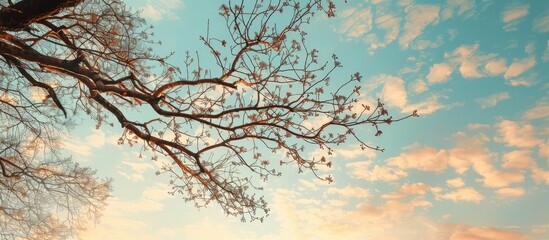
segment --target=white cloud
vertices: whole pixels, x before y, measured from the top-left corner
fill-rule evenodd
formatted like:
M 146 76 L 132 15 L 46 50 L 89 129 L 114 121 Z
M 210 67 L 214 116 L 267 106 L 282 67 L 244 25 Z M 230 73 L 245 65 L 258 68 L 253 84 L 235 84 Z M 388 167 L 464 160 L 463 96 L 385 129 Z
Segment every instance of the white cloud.
M 531 55 L 535 53 L 536 49 L 536 47 L 534 43 L 535 42 L 529 42 L 529 43 L 525 45 L 524 50 L 527 55 Z
M 94 148 L 99 148 L 105 145 L 106 140 L 107 138 L 105 132 L 104 132 L 100 130 L 92 130 L 92 134 L 87 136 L 85 139 L 86 144 Z
M 438 22 L 440 7 L 437 5 L 416 5 L 406 9 L 407 11 L 406 22 L 404 26 L 404 32 L 400 38 L 399 43 L 403 49 L 407 49 L 412 41 L 422 34 L 425 28 L 429 25 Z
M 524 118 L 529 120 L 543 118 L 541 119 L 549 118 L 549 98 L 544 98 L 539 101 L 536 104 L 533 108 L 527 110 L 524 115 Z
M 62 142 L 62 145 L 64 149 L 68 150 L 74 154 L 77 161 L 83 162 L 87 162 L 87 158 L 91 156 L 94 149 L 98 149 L 104 146 L 106 142 L 107 137 L 105 133 L 100 129 L 91 129 L 89 135 L 83 139 L 76 136 L 65 136 Z
M 339 32 L 346 34 L 350 38 L 356 38 L 361 37 L 371 30 L 373 22 L 372 18 L 373 16 L 372 11 L 370 7 L 366 8 L 350 8 L 345 10 L 341 13 L 341 17 L 344 19 L 342 24 L 339 28 Z
M 517 29 L 516 26 L 518 24 L 519 20 L 523 18 L 528 15 L 529 11 L 529 6 L 530 5 L 527 4 L 523 5 L 514 5 L 507 7 L 503 13 L 502 14 L 502 21 L 506 24 L 502 27 L 506 31 L 513 31 Z
M 327 199 L 322 198 L 317 201 L 302 197 L 300 193 L 283 189 L 279 189 L 275 195 L 273 203 L 273 211 L 281 226 L 277 239 L 317 239 L 321 240 L 342 239 L 406 239 L 410 238 L 417 239 L 434 230 L 427 226 L 431 226 L 431 220 L 419 218 L 411 214 L 418 208 L 424 208 L 430 206 L 430 202 L 422 199 L 413 199 L 405 201 L 401 199 L 384 201 L 378 204 L 374 204 L 365 201 L 355 205 L 347 204 L 341 207 L 340 203 L 334 205 L 328 203 Z
M 437 200 L 449 200 L 455 202 L 468 202 L 479 203 L 484 199 L 483 195 L 473 188 L 469 187 L 465 187 L 463 188 L 459 188 L 456 190 L 448 193 L 442 194 L 437 194 L 436 197 Z
M 471 45 L 462 45 L 454 50 L 451 54 L 446 54 L 445 57 L 449 59 L 450 66 L 459 66 L 459 71 L 463 78 L 478 78 L 486 76 L 486 72 L 491 75 L 501 74 L 506 68 L 505 64 L 505 60 L 496 60 L 497 55 L 493 53 L 488 54 L 484 54 L 479 52 L 480 44 L 476 43 Z M 484 65 L 484 68 L 480 67 Z
M 509 94 L 506 92 L 502 92 L 498 94 L 495 94 L 482 98 L 476 100 L 476 101 L 480 106 L 483 110 L 484 109 L 496 106 L 500 101 L 505 100 L 510 98 Z
M 418 94 L 421 93 L 422 93 L 428 90 L 428 87 L 424 80 L 419 79 L 417 80 L 416 80 L 412 86 L 413 91 Z
M 183 4 L 181 0 L 158 0 L 154 1 L 152 0 L 148 0 L 145 6 L 141 8 L 141 13 L 142 17 L 155 21 L 163 20 L 164 18 L 173 19 L 178 19 L 178 16 L 174 12 L 174 11 L 183 7 Z
M 459 240 L 511 240 L 527 240 L 530 238 L 523 233 L 490 227 L 473 227 L 460 224 L 448 224 L 446 231 L 439 233 L 440 239 Z
M 359 143 L 348 147 L 335 149 L 335 155 L 337 156 L 341 155 L 347 159 L 364 158 L 369 159 L 373 159 L 377 156 L 377 152 L 378 151 L 367 148 L 364 149 L 363 150 Z
M 382 74 L 373 77 L 366 87 L 366 93 L 372 93 L 381 86 L 382 88 L 380 93 L 378 93 L 380 99 L 385 102 L 390 106 L 399 108 L 403 113 L 411 113 L 417 109 L 418 114 L 425 115 L 431 114 L 446 107 L 439 102 L 440 96 L 432 95 L 426 99 L 414 103 L 407 100 L 409 99 L 404 84 L 404 80 L 398 77 L 389 75 Z
M 447 0 L 445 5 L 442 11 L 441 12 L 441 16 L 442 20 L 446 20 L 454 16 L 455 13 L 458 16 L 463 16 L 464 18 L 468 18 L 475 14 L 476 2 L 473 0 Z
M 402 111 L 408 113 L 412 113 L 415 109 L 419 115 L 428 115 L 442 109 L 447 109 L 452 107 L 450 106 L 445 106 L 439 102 L 439 100 L 440 96 L 434 95 L 427 99 L 416 103 L 411 103 Z
M 329 195 L 337 195 L 345 199 L 358 198 L 364 200 L 365 200 L 371 197 L 372 195 L 369 190 L 364 188 L 351 186 L 345 186 L 347 187 L 339 188 L 334 188 L 332 187 L 327 189 L 326 192 Z
M 522 188 L 502 188 L 497 190 L 496 191 L 496 192 L 499 196 L 504 197 L 510 198 L 514 198 L 522 196 L 525 194 L 525 190 Z
M 145 180 L 144 176 L 146 171 L 155 168 L 152 161 L 145 162 L 143 158 L 139 158 L 139 153 L 133 152 L 131 153 L 124 153 L 124 158 L 120 165 L 118 166 L 119 170 L 117 173 L 123 176 L 132 181 L 136 182 L 140 182 Z
M 404 170 L 395 167 L 374 165 L 372 167 L 372 161 L 364 161 L 360 162 L 349 163 L 345 165 L 351 169 L 350 176 L 359 179 L 366 180 L 372 182 L 378 181 L 389 182 L 396 181 L 408 175 Z
M 382 195 L 382 198 L 395 200 L 396 199 L 401 199 L 416 195 L 423 197 L 427 192 L 431 190 L 431 186 L 427 184 L 423 183 L 405 183 L 405 184 L 401 186 L 399 190 L 395 192 L 389 193 Z
M 542 16 L 535 19 L 534 22 L 533 30 L 542 33 L 549 32 L 549 11 L 546 10 L 544 14 Z
M 531 168 L 536 166 L 536 164 L 534 160 L 531 156 L 532 155 L 532 151 L 528 150 L 516 150 L 504 154 L 503 157 L 504 162 L 502 166 L 507 169 L 531 169 Z
M 549 171 L 546 171 L 538 168 L 534 168 L 533 170 L 532 168 L 532 178 L 536 184 L 540 184 L 545 183 L 543 184 L 549 185 Z
M 415 169 L 423 171 L 436 172 L 440 172 L 446 169 L 448 165 L 448 156 L 446 150 L 437 150 L 433 148 L 428 147 L 426 148 L 418 149 L 412 152 L 401 153 L 398 157 L 391 158 L 387 160 L 387 165 L 393 167 L 400 169 Z
M 519 123 L 513 121 L 507 120 L 503 120 L 496 124 L 497 131 L 502 138 L 496 138 L 496 141 L 503 142 L 508 146 L 517 147 L 527 148 L 535 146 L 542 142 L 536 137 L 536 130 L 533 125 L 529 124 Z
M 444 42 L 442 37 L 443 36 L 439 35 L 434 40 L 428 39 L 420 39 L 418 38 L 415 42 L 411 44 L 412 49 L 420 51 L 424 50 L 428 48 L 436 48 L 440 47 L 443 43 Z
M 114 197 L 107 200 L 107 206 L 103 211 L 103 215 L 99 224 L 95 225 L 91 222 L 86 230 L 82 232 L 80 237 L 84 239 L 114 239 L 127 240 L 136 239 L 137 235 L 140 239 L 151 240 L 160 238 L 157 236 L 152 236 L 144 230 L 147 228 L 147 220 L 137 217 L 139 213 L 149 213 L 160 212 L 164 210 L 164 204 L 157 197 L 150 194 L 151 190 L 146 190 L 141 193 L 141 197 L 136 200 L 124 200 Z
M 459 69 L 461 74 L 464 78 L 477 78 L 482 77 L 482 74 L 478 72 L 477 67 L 478 69 L 478 64 L 475 62 L 470 60 L 467 60 L 463 61 Z
M 493 76 L 498 75 L 504 74 L 507 71 L 506 60 L 502 58 L 498 59 L 494 59 L 494 60 L 487 63 L 486 62 L 485 68 L 488 73 Z
M 169 198 L 171 195 L 169 193 L 174 191 L 170 185 L 161 183 L 156 183 L 155 185 L 145 188 L 142 194 L 144 196 L 149 199 L 157 201 L 160 201 Z
M 446 63 L 441 63 L 439 64 L 435 64 L 431 66 L 430 71 L 426 78 L 429 82 L 430 83 L 439 83 L 446 82 L 451 74 L 453 70 L 451 66 Z
M 534 57 L 529 57 L 531 58 L 519 59 L 514 59 L 513 63 L 511 64 L 505 73 L 504 78 L 507 79 L 519 76 L 520 75 L 536 65 L 536 61 Z
M 390 76 L 385 76 L 384 81 L 382 92 L 383 100 L 390 105 L 403 109 L 408 103 L 406 91 L 404 87 L 404 81 L 398 77 Z
M 182 238 L 183 239 L 209 240 L 214 239 L 225 239 L 229 240 L 246 239 L 251 239 L 253 238 L 248 238 L 230 229 L 227 225 L 219 221 L 213 220 L 207 217 L 195 223 L 186 225 L 182 227 L 182 235 L 186 237 Z
M 450 179 L 446 181 L 448 187 L 455 188 L 459 188 L 465 186 L 465 181 L 464 183 L 463 179 L 458 177 L 459 178 Z
M 389 44 L 396 40 L 400 32 L 400 21 L 401 21 L 398 17 L 390 13 L 385 14 L 381 14 L 375 18 L 376 29 L 385 31 L 385 35 L 382 40 L 378 39 L 378 35 L 374 33 L 370 33 L 364 40 L 365 42 L 370 44 L 370 49 L 373 50 L 386 47 Z

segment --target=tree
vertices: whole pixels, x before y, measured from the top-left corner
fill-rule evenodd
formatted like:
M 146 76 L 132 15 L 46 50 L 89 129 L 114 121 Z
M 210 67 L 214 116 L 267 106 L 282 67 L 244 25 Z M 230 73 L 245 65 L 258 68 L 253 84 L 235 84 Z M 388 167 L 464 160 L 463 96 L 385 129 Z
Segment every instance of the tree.
M 182 69 L 168 62 L 168 57 L 153 55 L 151 46 L 157 43 L 150 39 L 152 30 L 137 13 L 130 10 L 120 1 L 88 0 L 22 0 L 16 3 L 2 3 L 0 11 L 0 37 L 1 73 L 0 92 L 1 143 L 0 161 L 2 169 L 0 206 L 9 220 L 1 230 L 31 236 L 45 231 L 42 219 L 52 219 L 46 230 L 59 226 L 72 230 L 73 222 L 81 212 L 97 214 L 108 195 L 108 181 L 95 179 L 93 170 L 77 166 L 60 156 L 59 132 L 66 131 L 74 120 L 86 115 L 95 120 L 99 129 L 104 123 L 123 128 L 119 144 L 139 145 L 143 154 L 150 153 L 153 160 L 168 158 L 174 163 L 163 166 L 158 172 L 171 174 L 174 193 L 180 193 L 185 200 L 192 201 L 199 207 L 216 201 L 229 215 L 238 215 L 245 219 L 262 219 L 269 212 L 263 197 L 256 197 L 257 183 L 271 176 L 279 176 L 281 165 L 295 164 L 300 171 L 309 170 L 322 180 L 331 181 L 331 177 L 316 175 L 316 171 L 320 165 L 331 166 L 325 156 L 307 157 L 305 148 L 318 147 L 331 154 L 334 146 L 350 141 L 360 143 L 363 149 L 383 150 L 365 143 L 368 136 L 356 129 L 371 126 L 376 137 L 382 133 L 378 126 L 408 118 L 416 113 L 394 120 L 380 101 L 372 107 L 358 104 L 360 73 L 353 74 L 345 81 L 335 81 L 337 87 L 331 86 L 330 74 L 342 66 L 335 55 L 328 61 L 321 61 L 317 50 L 309 49 L 305 41 L 306 34 L 301 28 L 313 15 L 321 13 L 331 17 L 335 16 L 335 5 L 328 0 L 292 1 L 281 0 L 229 3 L 221 6 L 219 10 L 228 30 L 226 38 L 208 36 L 200 38 L 211 53 L 203 55 L 188 53 Z M 69 205 L 57 198 L 42 206 L 36 198 L 21 197 L 29 194 L 54 194 L 78 203 Z M 67 221 L 59 221 L 61 216 L 54 216 L 48 203 L 65 209 Z M 208 67 L 202 66 L 200 58 L 210 58 L 216 64 Z M 266 154 L 271 152 L 282 156 L 276 164 Z M 38 208 L 37 216 L 28 216 Z M 23 212 L 24 217 L 17 217 L 17 211 Z

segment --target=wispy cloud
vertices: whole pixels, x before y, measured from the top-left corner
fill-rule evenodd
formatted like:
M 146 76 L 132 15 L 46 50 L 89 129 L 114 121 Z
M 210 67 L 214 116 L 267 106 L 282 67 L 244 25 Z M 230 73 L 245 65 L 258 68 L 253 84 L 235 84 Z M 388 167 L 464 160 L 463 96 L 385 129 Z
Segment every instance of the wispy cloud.
M 341 14 L 342 19 L 343 17 L 343 22 L 339 29 L 340 32 L 346 34 L 350 39 L 355 38 L 362 37 L 372 29 L 373 21 L 372 11 L 370 7 L 362 8 L 359 7 L 355 8 L 351 8 L 344 10 Z
M 431 83 L 440 83 L 448 81 L 448 79 L 452 73 L 453 69 L 449 64 L 445 63 L 440 63 L 436 64 L 433 64 L 430 68 L 429 74 L 426 77 L 430 84 Z
M 502 28 L 506 31 L 513 31 L 517 30 L 516 26 L 519 22 L 522 19 L 528 15 L 529 11 L 529 7 L 528 3 L 523 5 L 514 5 L 508 6 L 502 14 L 502 20 L 505 24 Z
M 544 32 L 549 32 L 549 10 L 546 10 L 541 16 L 536 18 L 534 21 L 533 30 L 537 32 L 546 33 Z
M 504 76 L 505 79 L 508 79 L 516 77 L 522 74 L 536 65 L 536 61 L 534 57 L 527 57 L 529 58 L 519 59 L 514 59 L 513 63 L 511 64 L 505 73 Z
M 171 19 L 178 19 L 178 16 L 174 12 L 174 11 L 183 7 L 183 4 L 181 0 L 158 0 L 154 1 L 150 0 L 147 0 L 146 5 L 141 8 L 141 15 L 144 17 L 153 21 L 157 21 L 162 20 L 166 18 Z
M 476 101 L 480 106 L 483 110 L 484 109 L 496 106 L 499 102 L 510 98 L 509 94 L 506 92 L 500 92 L 502 93 L 495 94 L 482 98 L 477 99 Z
M 506 60 L 502 58 L 498 58 L 490 61 L 487 64 L 486 62 L 485 68 L 488 73 L 489 74 L 493 76 L 497 75 L 501 75 L 505 73 L 507 70 Z
M 465 187 L 463 188 L 459 188 L 453 191 L 437 195 L 436 198 L 440 200 L 449 200 L 455 202 L 467 202 L 480 203 L 484 198 L 484 196 L 479 192 L 475 189 L 470 187 Z
M 529 120 L 543 118 L 541 119 L 545 119 L 549 118 L 549 98 L 545 97 L 538 101 L 534 107 L 532 108 L 527 110 L 524 115 L 524 118 Z
M 524 123 L 519 123 L 514 121 L 506 120 L 501 120 L 496 126 L 497 130 L 501 137 L 495 139 L 498 141 L 504 143 L 508 146 L 528 148 L 533 147 L 541 143 L 541 140 L 536 137 L 536 130 L 534 126 L 530 124 Z
M 441 12 L 441 16 L 442 20 L 446 20 L 451 18 L 454 16 L 463 16 L 464 18 L 468 18 L 474 15 L 476 11 L 474 10 L 477 6 L 475 0 L 447 0 Z
M 424 30 L 428 25 L 436 23 L 438 21 L 439 17 L 440 6 L 436 5 L 414 5 L 407 9 L 406 23 L 404 25 L 404 32 L 400 38 L 399 43 L 403 49 L 407 49 L 412 41 L 422 34 Z

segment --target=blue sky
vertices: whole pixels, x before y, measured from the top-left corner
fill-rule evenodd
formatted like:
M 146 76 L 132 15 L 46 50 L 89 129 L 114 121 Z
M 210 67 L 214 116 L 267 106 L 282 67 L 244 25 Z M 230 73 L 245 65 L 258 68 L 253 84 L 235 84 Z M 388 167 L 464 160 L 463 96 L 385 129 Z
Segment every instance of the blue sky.
M 340 146 L 331 158 L 335 165 L 321 173 L 334 175 L 335 183 L 318 182 L 310 173 L 298 174 L 295 167 L 282 168 L 283 176 L 264 183 L 264 193 L 273 212 L 264 222 L 241 223 L 239 218 L 226 217 L 218 206 L 197 209 L 177 196 L 166 194 L 170 189 L 167 176 L 155 176 L 160 163 L 139 157 L 139 148 L 116 145 L 122 129 L 105 126 L 95 131 L 94 123 L 85 121 L 65 144 L 75 160 L 98 169 L 99 176 L 114 177 L 114 190 L 101 222 L 83 233 L 84 239 L 453 239 L 549 239 L 549 80 L 549 1 L 497 1 L 493 0 L 401 1 L 338 1 L 336 18 L 316 17 L 306 28 L 309 45 L 320 50 L 320 57 L 327 59 L 335 52 L 345 66 L 333 74 L 333 85 L 357 71 L 363 74 L 361 102 L 369 103 L 380 97 L 394 114 L 405 114 L 417 109 L 422 116 L 384 128 L 382 137 L 374 137 L 368 129 L 361 133 L 371 136 L 369 142 L 387 149 L 383 152 L 361 151 L 359 146 L 351 144 Z M 171 63 L 182 65 L 185 51 L 208 53 L 197 37 L 206 34 L 209 19 L 211 34 L 224 35 L 223 20 L 217 13 L 221 1 L 153 0 L 126 1 L 134 9 L 140 9 L 148 23 L 154 25 L 155 38 L 163 42 L 153 50 L 162 55 L 174 51 Z M 318 154 L 317 149 L 307 149 L 311 155 Z

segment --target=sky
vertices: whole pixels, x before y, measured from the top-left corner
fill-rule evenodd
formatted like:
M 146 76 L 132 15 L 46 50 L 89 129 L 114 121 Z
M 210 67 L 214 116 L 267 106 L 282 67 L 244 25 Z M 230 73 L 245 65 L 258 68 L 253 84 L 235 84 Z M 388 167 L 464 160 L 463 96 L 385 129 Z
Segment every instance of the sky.
M 157 165 L 149 159 L 139 157 L 139 148 L 117 145 L 122 129 L 106 126 L 96 130 L 93 122 L 84 121 L 65 142 L 65 147 L 77 162 L 97 168 L 99 176 L 113 178 L 113 193 L 101 221 L 81 234 L 84 239 L 397 239 L 453 239 L 549 239 L 549 36 L 549 1 L 513 1 L 479 0 L 413 1 L 352 0 L 347 3 L 338 1 L 336 18 L 315 17 L 306 28 L 308 45 L 320 51 L 320 57 L 327 60 L 336 53 L 343 65 L 332 77 L 333 84 L 347 80 L 349 75 L 358 71 L 363 75 L 361 100 L 367 102 L 380 98 L 387 104 L 392 115 L 405 115 L 417 109 L 421 116 L 383 128 L 380 138 L 365 130 L 368 142 L 386 148 L 384 152 L 362 151 L 358 145 L 350 144 L 339 146 L 331 157 L 334 167 L 321 173 L 333 175 L 335 181 L 330 184 L 318 180 L 310 173 L 298 174 L 295 167 L 282 168 L 283 176 L 265 181 L 263 193 L 270 204 L 271 214 L 264 222 L 241 222 L 239 218 L 226 216 L 220 208 L 214 205 L 199 209 L 168 193 L 170 189 L 168 176 L 156 176 Z M 224 34 L 223 20 L 218 14 L 219 1 L 163 0 L 133 0 L 126 2 L 154 27 L 154 38 L 163 42 L 153 50 L 161 55 L 174 51 L 171 63 L 182 65 L 185 51 L 205 50 L 198 39 L 209 27 L 211 34 Z M 308 148 L 309 154 L 314 155 L 316 150 Z

